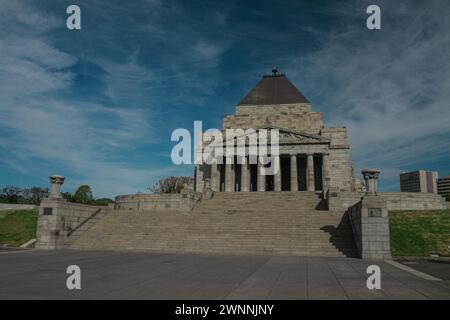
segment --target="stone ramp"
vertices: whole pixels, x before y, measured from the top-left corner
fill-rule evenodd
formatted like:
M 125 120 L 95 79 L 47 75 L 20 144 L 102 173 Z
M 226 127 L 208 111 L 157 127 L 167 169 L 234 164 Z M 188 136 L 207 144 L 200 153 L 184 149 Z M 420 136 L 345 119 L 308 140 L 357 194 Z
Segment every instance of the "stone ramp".
M 320 256 L 355 256 L 356 252 L 351 229 L 348 218 L 344 212 L 334 212 L 314 209 L 320 206 L 320 199 L 313 193 L 299 193 L 281 192 L 277 194 L 265 193 L 216 193 L 213 199 L 204 201 L 193 211 L 182 212 L 166 210 L 148 211 L 114 210 L 100 219 L 86 231 L 82 233 L 71 243 L 70 248 L 84 249 L 140 250 L 145 251 L 241 254 L 262 254 Z

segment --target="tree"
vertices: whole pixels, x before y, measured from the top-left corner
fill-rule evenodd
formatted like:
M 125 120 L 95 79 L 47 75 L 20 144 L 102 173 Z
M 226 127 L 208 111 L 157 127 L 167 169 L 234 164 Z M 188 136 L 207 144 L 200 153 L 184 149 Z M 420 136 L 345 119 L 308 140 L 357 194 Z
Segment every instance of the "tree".
M 69 202 L 74 202 L 73 198 L 75 197 L 69 192 L 62 192 L 61 194 L 62 198 L 68 201 Z
M 20 188 L 12 186 L 6 186 L 8 187 L 4 187 L 1 191 L 0 198 L 0 202 L 7 203 L 18 203 L 18 201 L 21 196 L 21 192 Z
M 165 193 L 180 193 L 183 186 L 191 187 L 193 184 L 194 179 L 192 177 L 180 176 L 178 177 L 172 176 L 160 180 L 155 184 L 148 189 L 152 192 L 160 194 Z
M 446 197 L 446 201 L 450 201 L 450 193 L 447 193 Z
M 30 203 L 32 204 L 39 205 L 44 198 L 48 197 L 49 193 L 49 192 L 48 188 L 32 187 L 30 190 Z
M 76 203 L 85 204 L 89 203 L 90 202 L 94 199 L 93 196 L 92 190 L 91 190 L 90 186 L 86 185 L 83 185 L 79 186 L 73 197 L 72 201 Z

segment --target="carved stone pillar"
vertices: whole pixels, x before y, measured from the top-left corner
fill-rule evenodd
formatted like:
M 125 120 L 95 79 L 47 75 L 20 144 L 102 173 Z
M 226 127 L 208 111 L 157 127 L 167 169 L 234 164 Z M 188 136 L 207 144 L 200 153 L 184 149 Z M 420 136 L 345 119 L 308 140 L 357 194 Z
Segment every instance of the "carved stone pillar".
M 314 164 L 313 154 L 308 154 L 307 157 L 307 190 L 310 191 L 315 191 Z
M 291 183 L 291 191 L 298 191 L 298 185 L 297 166 L 297 155 L 295 154 L 290 156 L 290 165 Z

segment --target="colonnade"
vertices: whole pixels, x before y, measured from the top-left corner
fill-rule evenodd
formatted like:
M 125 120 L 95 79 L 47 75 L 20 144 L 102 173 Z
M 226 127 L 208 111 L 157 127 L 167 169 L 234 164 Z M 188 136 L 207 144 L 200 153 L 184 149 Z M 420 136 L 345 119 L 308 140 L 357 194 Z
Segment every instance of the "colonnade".
M 283 154 L 272 159 L 278 163 L 279 170 L 272 175 L 265 175 L 262 169 L 265 165 L 258 161 L 257 170 L 251 170 L 251 166 L 247 158 L 242 159 L 242 163 L 235 163 L 238 161 L 226 161 L 222 166 L 214 162 L 211 166 L 210 184 L 213 190 L 229 192 L 241 192 L 256 191 L 260 192 L 269 191 L 317 191 L 323 189 L 325 177 L 328 177 L 328 154 Z M 300 165 L 298 159 L 306 159 L 306 175 L 304 168 Z M 284 158 L 283 164 L 287 164 L 289 160 L 290 173 L 281 163 Z M 282 186 L 282 177 L 286 174 L 290 179 L 284 179 L 283 189 Z M 317 184 L 316 174 L 320 174 L 321 178 Z M 267 179 L 271 179 L 270 186 L 273 188 L 268 188 Z M 251 177 L 252 173 L 257 172 L 257 177 Z M 322 168 L 315 168 L 315 163 L 320 165 Z M 236 173 L 239 173 L 240 178 L 236 179 Z M 286 190 L 286 185 L 288 185 L 290 190 Z M 304 172 L 301 175 L 299 171 Z

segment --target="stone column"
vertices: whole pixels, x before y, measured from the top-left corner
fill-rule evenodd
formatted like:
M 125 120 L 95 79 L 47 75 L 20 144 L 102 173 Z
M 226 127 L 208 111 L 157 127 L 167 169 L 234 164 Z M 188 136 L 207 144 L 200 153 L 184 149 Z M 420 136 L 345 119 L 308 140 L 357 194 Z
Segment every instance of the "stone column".
M 310 191 L 315 191 L 314 171 L 314 163 L 313 156 L 312 154 L 308 154 L 307 157 L 307 190 Z
M 220 191 L 220 188 L 218 188 L 219 184 L 220 178 L 218 174 L 218 170 L 217 163 L 215 160 L 211 165 L 211 183 L 210 185 L 212 190 L 216 191 Z
M 275 170 L 274 177 L 274 191 L 281 191 L 281 165 L 280 156 L 275 156 L 273 159 L 274 163 L 274 167 L 276 171 Z M 277 169 L 279 170 L 276 170 Z
M 65 178 L 64 176 L 57 175 L 53 175 L 49 177 L 51 184 L 51 190 L 50 194 L 48 198 L 51 199 L 62 199 L 61 192 L 61 187 L 64 182 Z
M 381 171 L 378 169 L 373 168 L 374 169 L 367 169 L 362 171 L 362 175 L 363 175 L 365 182 L 366 191 L 365 195 L 377 195 L 377 180 Z
M 295 154 L 290 156 L 290 165 L 291 183 L 291 191 L 298 191 L 298 185 L 297 166 L 297 155 Z
M 262 174 L 261 171 L 262 170 L 264 165 L 263 165 L 259 159 L 258 160 L 258 165 L 257 187 L 257 191 L 260 192 L 264 192 L 265 190 L 265 175 Z
M 322 174 L 323 186 L 323 190 L 324 194 L 326 193 L 329 187 L 330 178 L 329 175 L 329 167 L 328 169 L 329 163 L 329 155 L 327 154 L 323 154 L 322 159 Z
M 225 165 L 225 192 L 234 192 L 235 188 L 234 184 L 235 184 L 233 165 L 231 162 L 232 161 L 231 159 L 227 159 L 227 163 Z
M 197 164 L 195 170 L 195 191 L 200 192 L 202 192 L 204 185 L 204 174 L 203 170 L 204 166 L 199 164 Z
M 248 176 L 249 178 L 248 169 L 248 162 L 246 158 L 244 156 L 243 161 L 243 162 L 241 165 L 241 191 L 244 192 L 248 192 L 249 190 L 249 181 Z

